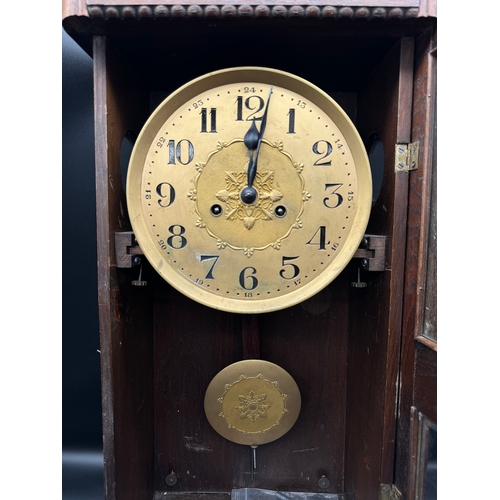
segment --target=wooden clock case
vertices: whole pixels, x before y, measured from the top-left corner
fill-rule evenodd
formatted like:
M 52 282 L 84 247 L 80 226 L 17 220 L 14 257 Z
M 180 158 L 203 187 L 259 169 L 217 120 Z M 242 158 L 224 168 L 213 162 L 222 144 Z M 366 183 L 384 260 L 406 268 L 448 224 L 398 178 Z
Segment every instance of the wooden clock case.
M 178 498 L 229 499 L 232 488 L 250 487 L 284 491 L 331 492 L 349 499 L 418 498 L 419 470 L 415 459 L 419 445 L 419 415 L 436 424 L 436 340 L 424 330 L 435 323 L 435 301 L 435 262 L 432 231 L 435 214 L 435 138 L 436 18 L 435 3 L 415 0 L 319 2 L 314 1 L 212 2 L 126 2 L 69 0 L 63 3 L 63 27 L 94 60 L 98 274 L 105 479 L 107 500 Z M 297 74 L 331 94 L 353 119 L 368 150 L 376 142 L 384 156 L 372 159 L 376 191 L 365 244 L 338 278 L 322 292 L 303 303 L 281 311 L 258 315 L 239 315 L 210 309 L 185 298 L 157 276 L 143 257 L 141 278 L 148 286 L 133 286 L 138 279 L 140 250 L 133 244 L 124 188 L 127 142 L 136 137 L 151 112 L 169 93 L 190 80 L 213 70 L 244 65 L 271 67 Z M 302 411 L 294 427 L 281 439 L 258 448 L 258 472 L 251 480 L 249 449 L 221 438 L 211 427 L 203 414 L 203 395 L 212 378 L 227 365 L 252 356 L 268 360 L 288 370 L 301 390 Z M 403 149 L 418 145 L 418 162 Z M 175 474 L 176 485 L 165 483 L 168 474 Z M 321 478 L 329 480 L 327 489 L 318 486 Z M 367 287 L 351 286 L 359 277 Z

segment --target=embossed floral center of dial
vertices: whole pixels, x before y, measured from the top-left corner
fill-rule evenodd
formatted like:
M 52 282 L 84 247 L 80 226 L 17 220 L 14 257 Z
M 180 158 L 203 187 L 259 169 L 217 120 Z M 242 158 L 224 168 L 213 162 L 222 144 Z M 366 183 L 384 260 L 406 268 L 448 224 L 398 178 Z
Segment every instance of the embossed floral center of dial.
M 226 188 L 217 192 L 216 197 L 226 205 L 225 213 L 228 220 L 238 220 L 243 221 L 244 226 L 249 230 L 254 226 L 256 220 L 271 220 L 275 217 L 272 212 L 273 206 L 276 202 L 282 199 L 283 195 L 280 191 L 276 190 L 273 185 L 274 179 L 274 172 L 270 171 L 264 172 L 257 172 L 254 184 L 258 194 L 256 201 L 250 205 L 245 204 L 241 199 L 240 195 L 241 191 L 246 185 L 247 177 L 244 171 L 237 172 L 226 172 L 225 177 Z
M 196 164 L 198 173 L 194 180 L 194 188 L 189 191 L 188 198 L 194 202 L 197 215 L 196 227 L 205 229 L 216 241 L 217 249 L 229 248 L 243 252 L 248 258 L 257 250 L 263 250 L 270 247 L 278 250 L 283 240 L 289 236 L 291 232 L 302 228 L 302 216 L 304 205 L 312 196 L 305 190 L 304 181 L 302 176 L 303 164 L 295 161 L 284 149 L 281 141 L 271 142 L 263 140 L 261 154 L 259 158 L 261 168 L 256 174 L 252 188 L 256 193 L 256 197 L 250 203 L 241 194 L 248 187 L 248 151 L 242 139 L 235 139 L 230 142 L 218 142 L 216 149 L 209 154 L 206 161 Z

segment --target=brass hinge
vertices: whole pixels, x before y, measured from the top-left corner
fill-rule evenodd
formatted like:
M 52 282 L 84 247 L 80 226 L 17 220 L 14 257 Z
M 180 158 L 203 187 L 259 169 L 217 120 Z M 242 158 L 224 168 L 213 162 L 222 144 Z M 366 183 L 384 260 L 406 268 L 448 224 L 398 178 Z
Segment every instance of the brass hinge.
M 379 500 L 402 500 L 402 494 L 399 490 L 395 485 L 382 484 L 381 483 L 380 488 Z
M 419 141 L 407 144 L 402 143 L 400 144 L 396 144 L 395 151 L 395 172 L 401 171 L 406 172 L 418 169 L 418 165 Z

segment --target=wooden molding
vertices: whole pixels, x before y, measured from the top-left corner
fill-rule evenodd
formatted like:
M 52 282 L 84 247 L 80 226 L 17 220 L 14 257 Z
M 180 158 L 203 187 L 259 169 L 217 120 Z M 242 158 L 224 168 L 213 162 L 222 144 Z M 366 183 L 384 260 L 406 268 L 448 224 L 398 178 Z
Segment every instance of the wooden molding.
M 241 0 L 239 4 L 222 4 L 218 5 L 210 4 L 165 4 L 153 6 L 149 5 L 121 6 L 89 5 L 88 10 L 90 18 L 118 19 L 133 18 L 179 18 L 183 17 L 192 18 L 310 18 L 355 19 L 401 19 L 418 17 L 418 8 L 401 8 L 361 7 L 355 8 L 348 6 L 344 7 L 290 3 L 290 4 L 281 3 L 277 5 L 270 6 L 262 4 L 258 5 L 252 5 Z
M 112 0 L 63 0 L 63 17 L 74 16 L 85 16 L 95 19 L 119 19 L 198 18 L 323 18 L 361 20 L 402 20 L 435 15 L 435 10 L 428 5 L 434 3 L 430 0 L 345 0 L 338 2 L 326 2 L 319 0 L 280 0 L 276 2 L 259 2 L 255 0 L 221 0 L 216 3 L 212 0 L 183 0 L 179 1 L 151 0 L 120 1 Z
M 88 16 L 87 9 L 87 4 L 86 0 L 63 0 L 62 5 L 62 17 L 63 19 L 67 17 L 74 16 Z

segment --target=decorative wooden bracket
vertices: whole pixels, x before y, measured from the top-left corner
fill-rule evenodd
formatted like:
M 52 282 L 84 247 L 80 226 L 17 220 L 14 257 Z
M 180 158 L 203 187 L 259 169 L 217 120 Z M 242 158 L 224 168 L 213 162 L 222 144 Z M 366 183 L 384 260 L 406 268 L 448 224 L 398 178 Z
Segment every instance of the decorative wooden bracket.
M 353 257 L 362 259 L 361 265 L 364 270 L 369 271 L 384 271 L 386 268 L 386 246 L 387 238 L 386 236 L 372 235 L 365 235 L 363 238 L 359 248 L 355 253 Z
M 134 258 L 144 254 L 138 244 L 132 231 L 127 231 L 125 232 L 115 232 L 115 246 L 116 266 L 119 268 L 130 268 L 134 267 L 140 263 L 140 260 Z
M 369 235 L 365 235 L 358 250 L 354 254 L 353 258 L 358 258 L 362 259 L 361 264 L 364 270 L 371 271 L 384 271 L 386 268 L 385 264 L 386 244 L 386 236 Z M 115 232 L 115 244 L 116 266 L 119 268 L 133 268 L 141 262 L 134 257 L 142 256 L 143 252 L 139 246 L 132 231 Z

